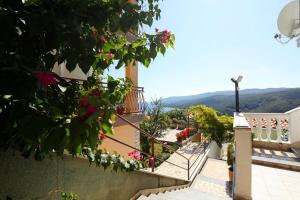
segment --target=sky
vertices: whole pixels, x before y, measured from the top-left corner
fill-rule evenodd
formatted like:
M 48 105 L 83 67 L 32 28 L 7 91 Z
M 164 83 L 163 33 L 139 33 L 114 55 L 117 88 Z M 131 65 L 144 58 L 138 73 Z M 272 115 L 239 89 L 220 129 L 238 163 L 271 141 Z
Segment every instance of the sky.
M 160 20 L 156 22 L 151 28 L 145 28 L 144 31 L 153 32 L 156 27 L 162 30 L 167 29 L 173 33 L 176 38 L 174 50 L 170 48 L 164 56 L 158 56 L 148 69 L 139 64 L 139 85 L 145 88 L 146 99 L 163 97 L 192 95 L 201 93 L 235 89 L 230 78 L 242 75 L 244 78 L 240 85 L 241 89 L 255 88 L 300 87 L 300 65 L 299 58 L 300 50 L 297 46 L 295 41 L 282 45 L 274 39 L 274 35 L 278 33 L 277 24 L 277 17 L 281 10 L 289 1 L 285 0 L 183 0 L 165 0 L 159 4 L 162 11 Z M 124 69 L 120 70 L 110 70 L 109 74 L 115 77 L 124 77 Z

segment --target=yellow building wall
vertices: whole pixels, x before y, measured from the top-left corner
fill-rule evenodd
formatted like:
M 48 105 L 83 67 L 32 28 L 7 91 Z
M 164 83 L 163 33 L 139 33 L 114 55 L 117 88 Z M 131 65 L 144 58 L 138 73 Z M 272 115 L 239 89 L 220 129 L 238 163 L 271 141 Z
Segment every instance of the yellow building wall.
M 114 127 L 114 135 L 110 137 L 112 137 L 129 145 L 139 149 L 140 144 L 139 131 L 133 127 L 129 125 L 121 125 L 123 126 Z M 108 138 L 107 138 L 103 140 L 101 146 L 100 144 L 100 148 L 109 152 L 110 153 L 112 153 L 116 152 L 122 156 L 126 159 L 128 159 L 129 158 L 128 153 L 133 151 L 135 150 L 119 143 Z

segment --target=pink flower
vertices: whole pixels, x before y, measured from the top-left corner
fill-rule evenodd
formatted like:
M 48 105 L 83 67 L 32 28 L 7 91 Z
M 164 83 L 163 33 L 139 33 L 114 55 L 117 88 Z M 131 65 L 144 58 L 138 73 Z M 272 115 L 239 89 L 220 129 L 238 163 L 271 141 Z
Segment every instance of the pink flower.
M 93 106 L 88 106 L 86 111 L 84 115 L 79 116 L 80 121 L 84 121 L 94 114 L 97 110 L 97 108 Z
M 158 28 L 155 28 L 155 31 L 156 33 L 160 31 L 159 30 Z
M 171 34 L 167 29 L 163 31 L 161 37 L 161 41 L 162 43 L 166 43 L 170 40 L 171 36 Z
M 152 157 L 150 158 L 149 159 L 149 163 L 151 168 L 154 168 L 155 159 L 156 158 Z
M 104 131 L 100 131 L 100 135 L 99 133 L 98 138 L 100 140 L 106 139 L 106 135 L 102 132 Z
M 40 81 L 42 85 L 46 87 L 50 85 L 56 84 L 58 81 L 54 74 L 55 73 L 49 72 L 37 72 L 36 74 L 36 78 Z
M 128 153 L 128 157 L 129 156 L 135 160 L 139 160 L 143 158 L 144 157 L 140 154 L 141 153 L 135 150 L 133 151 Z
M 113 54 L 111 53 L 109 53 L 108 56 L 109 59 L 112 59 L 113 58 Z

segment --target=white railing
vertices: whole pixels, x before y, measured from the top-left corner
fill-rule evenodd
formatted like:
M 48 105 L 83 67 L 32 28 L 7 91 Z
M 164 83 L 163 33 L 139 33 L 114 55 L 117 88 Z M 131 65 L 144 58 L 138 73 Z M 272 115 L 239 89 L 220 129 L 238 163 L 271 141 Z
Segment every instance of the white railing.
M 290 118 L 290 114 L 284 113 L 243 113 L 246 118 L 251 128 L 252 134 L 254 134 L 254 140 L 263 141 L 282 143 L 290 143 L 291 141 L 291 136 L 290 125 L 291 121 Z

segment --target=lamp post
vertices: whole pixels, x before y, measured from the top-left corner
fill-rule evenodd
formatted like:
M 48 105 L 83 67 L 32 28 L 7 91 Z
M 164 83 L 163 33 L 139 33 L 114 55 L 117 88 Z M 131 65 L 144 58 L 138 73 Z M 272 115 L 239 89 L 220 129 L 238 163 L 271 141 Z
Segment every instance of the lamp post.
M 236 108 L 236 112 L 238 113 L 240 112 L 239 107 L 239 83 L 242 81 L 243 77 L 244 76 L 238 76 L 238 77 L 237 79 L 231 78 L 231 80 L 235 85 L 235 98 Z

